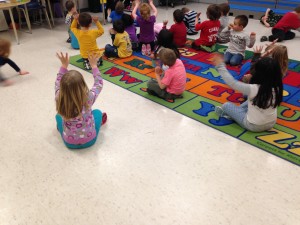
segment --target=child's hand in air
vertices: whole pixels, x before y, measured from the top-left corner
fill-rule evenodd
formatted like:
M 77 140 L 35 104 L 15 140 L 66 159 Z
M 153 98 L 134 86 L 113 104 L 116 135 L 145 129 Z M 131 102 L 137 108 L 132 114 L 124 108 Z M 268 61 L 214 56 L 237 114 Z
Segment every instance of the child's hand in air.
M 65 56 L 61 51 L 60 53 L 56 53 L 57 56 L 61 62 L 62 65 L 60 66 L 66 69 L 68 68 L 69 62 L 69 58 L 68 53 L 65 53 Z
M 256 33 L 255 32 L 251 32 L 250 34 L 250 38 L 256 38 Z
M 98 68 L 97 63 L 100 57 L 99 54 L 95 53 L 91 54 L 89 54 L 88 57 L 89 62 L 91 67 L 94 68 Z
M 26 75 L 30 73 L 28 71 L 20 70 L 19 73 L 19 75 Z
M 213 53 L 213 55 L 211 59 L 211 60 L 213 64 L 213 65 L 217 66 L 222 63 L 224 63 L 224 59 L 222 55 L 220 54 L 215 53 L 214 55 Z
M 164 20 L 163 22 L 163 26 L 166 26 L 168 24 L 168 20 Z
M 253 52 L 256 53 L 261 53 L 263 49 L 263 46 L 256 46 L 253 48 Z
M 153 0 L 149 0 L 149 4 L 151 4 L 152 3 L 153 5 Z
M 202 12 L 198 12 L 196 16 L 198 19 L 200 17 L 201 13 Z
M 92 19 L 94 22 L 95 23 L 97 23 L 99 21 L 99 17 L 97 16 L 93 16 Z
M 79 15 L 76 11 L 73 15 L 73 18 L 77 20 L 78 20 L 79 16 Z

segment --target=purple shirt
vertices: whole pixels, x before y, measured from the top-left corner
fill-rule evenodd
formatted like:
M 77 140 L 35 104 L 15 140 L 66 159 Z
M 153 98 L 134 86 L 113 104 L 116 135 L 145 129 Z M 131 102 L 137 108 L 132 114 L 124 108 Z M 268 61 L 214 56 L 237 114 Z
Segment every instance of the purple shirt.
M 131 42 L 138 42 L 138 39 L 136 33 L 136 27 L 133 25 L 126 27 L 125 30 L 128 34 L 130 38 Z
M 156 21 L 156 18 L 153 14 L 149 19 L 148 21 L 144 20 L 142 17 L 138 16 L 137 17 L 137 21 L 140 26 L 140 36 L 139 41 L 145 43 L 149 43 L 153 41 L 154 41 L 155 37 L 154 29 L 154 25 Z
M 94 80 L 94 84 L 92 88 L 88 94 L 88 108 L 83 107 L 82 111 L 80 116 L 68 120 L 66 121 L 63 117 L 63 138 L 65 142 L 76 145 L 80 144 L 84 144 L 92 140 L 96 137 L 95 121 L 92 112 L 92 106 L 95 101 L 100 93 L 103 87 L 103 81 L 100 73 L 98 68 L 94 68 L 92 69 Z M 64 74 L 68 72 L 68 70 L 62 67 L 61 67 L 56 79 L 55 86 L 55 99 L 57 99 L 59 95 L 60 82 Z

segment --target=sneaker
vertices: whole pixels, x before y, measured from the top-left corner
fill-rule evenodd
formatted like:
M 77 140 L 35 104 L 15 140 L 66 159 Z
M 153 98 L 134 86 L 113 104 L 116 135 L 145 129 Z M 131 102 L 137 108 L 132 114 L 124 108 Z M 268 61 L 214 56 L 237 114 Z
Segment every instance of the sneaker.
M 91 70 L 92 69 L 90 65 L 88 60 L 84 59 L 83 65 L 84 63 L 84 69 L 87 70 Z
M 263 42 L 268 41 L 268 40 L 267 36 L 262 36 L 260 40 L 260 42 Z
M 142 46 L 142 52 L 141 50 L 142 55 L 146 55 L 146 45 L 144 43 Z
M 149 57 L 151 54 L 151 48 L 150 44 L 147 44 L 146 47 L 146 53 Z
M 71 37 L 69 37 L 66 42 L 69 43 L 71 43 Z
M 107 121 L 107 113 L 104 112 L 102 116 L 102 120 L 101 125 L 104 125 Z
M 98 67 L 103 65 L 103 61 L 102 57 L 100 57 L 97 63 L 97 65 Z
M 232 119 L 227 115 L 225 113 L 221 106 L 216 106 L 215 108 L 215 112 L 219 117 L 223 117 L 230 120 Z

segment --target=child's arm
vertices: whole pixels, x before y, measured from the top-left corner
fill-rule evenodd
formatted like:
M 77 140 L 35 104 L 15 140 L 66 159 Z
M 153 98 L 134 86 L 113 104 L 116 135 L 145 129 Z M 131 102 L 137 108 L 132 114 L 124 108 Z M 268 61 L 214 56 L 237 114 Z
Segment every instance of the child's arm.
M 136 13 L 138 8 L 140 4 L 140 0 L 136 0 L 136 3 L 134 8 L 132 12 L 132 16 L 135 21 L 137 17 L 137 14 Z
M 149 0 L 149 4 L 153 11 L 153 14 L 156 18 L 158 13 L 158 12 L 154 4 L 153 5 L 153 0 Z
M 247 37 L 246 39 L 246 43 L 247 47 L 252 48 L 254 46 L 256 39 L 256 33 L 255 32 L 251 32 L 250 37 Z
M 101 36 L 104 32 L 104 30 L 100 22 L 99 23 L 99 18 L 96 16 L 92 17 L 92 18 L 98 29 L 99 30 L 96 30 L 97 37 Z
M 89 92 L 89 97 L 88 104 L 91 106 L 95 101 L 98 96 L 102 90 L 103 88 L 103 80 L 101 76 L 101 74 L 98 68 L 97 63 L 99 59 L 99 55 L 95 54 L 93 54 L 88 56 L 89 62 L 92 68 L 92 71 L 94 79 L 94 84 L 90 91 Z
M 213 58 L 213 62 L 216 67 L 217 70 L 223 79 L 226 83 L 228 85 L 234 89 L 239 91 L 246 95 L 249 95 L 250 93 L 250 85 L 239 81 L 233 78 L 231 74 L 227 70 L 223 60 L 222 56 L 216 54 Z
M 195 27 L 199 22 L 199 18 L 201 14 L 201 12 L 198 12 L 195 19 Z
M 17 65 L 15 62 L 8 58 L 2 58 L 3 64 L 7 63 L 8 64 L 17 72 L 21 75 L 25 75 L 30 73 L 29 72 L 21 70 Z
M 162 78 L 161 80 L 162 71 L 163 72 L 161 68 L 157 66 L 155 69 L 155 72 L 156 78 L 160 88 L 163 89 L 165 89 L 167 86 L 161 82 Z
M 112 21 L 112 15 L 114 15 L 114 11 L 112 11 L 109 15 L 107 19 L 107 20 L 110 24 Z
M 57 75 L 57 77 L 55 83 L 55 95 L 56 97 L 58 93 L 60 88 L 60 83 L 62 78 L 64 74 L 68 72 L 69 58 L 68 53 L 67 53 L 64 55 L 61 51 L 60 53 L 56 53 L 57 56 L 61 62 L 61 66 L 59 71 Z
M 77 26 L 78 22 L 78 17 L 79 17 L 78 13 L 77 13 L 73 15 L 73 19 L 72 23 L 70 27 L 71 31 L 74 33 L 75 37 L 77 33 L 78 35 L 78 30 Z

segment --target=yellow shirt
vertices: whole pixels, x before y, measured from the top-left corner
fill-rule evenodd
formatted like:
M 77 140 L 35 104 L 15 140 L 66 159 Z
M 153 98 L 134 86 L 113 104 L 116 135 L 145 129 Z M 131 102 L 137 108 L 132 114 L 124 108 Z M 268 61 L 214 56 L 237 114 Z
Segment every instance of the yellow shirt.
M 104 33 L 104 30 L 100 22 L 98 21 L 96 24 L 96 25 L 98 29 L 87 30 L 83 30 L 77 29 L 77 25 L 78 21 L 75 19 L 74 19 L 71 25 L 71 30 L 74 34 L 78 40 L 80 48 L 80 53 L 83 59 L 84 58 L 88 58 L 88 54 L 91 53 L 95 53 L 95 52 L 100 54 L 100 51 L 97 45 L 96 40 L 99 37 Z
M 116 33 L 115 38 L 113 45 L 117 47 L 118 49 L 118 55 L 121 59 L 122 58 L 128 57 L 132 55 L 132 47 L 128 33 L 125 31 L 122 33 Z

